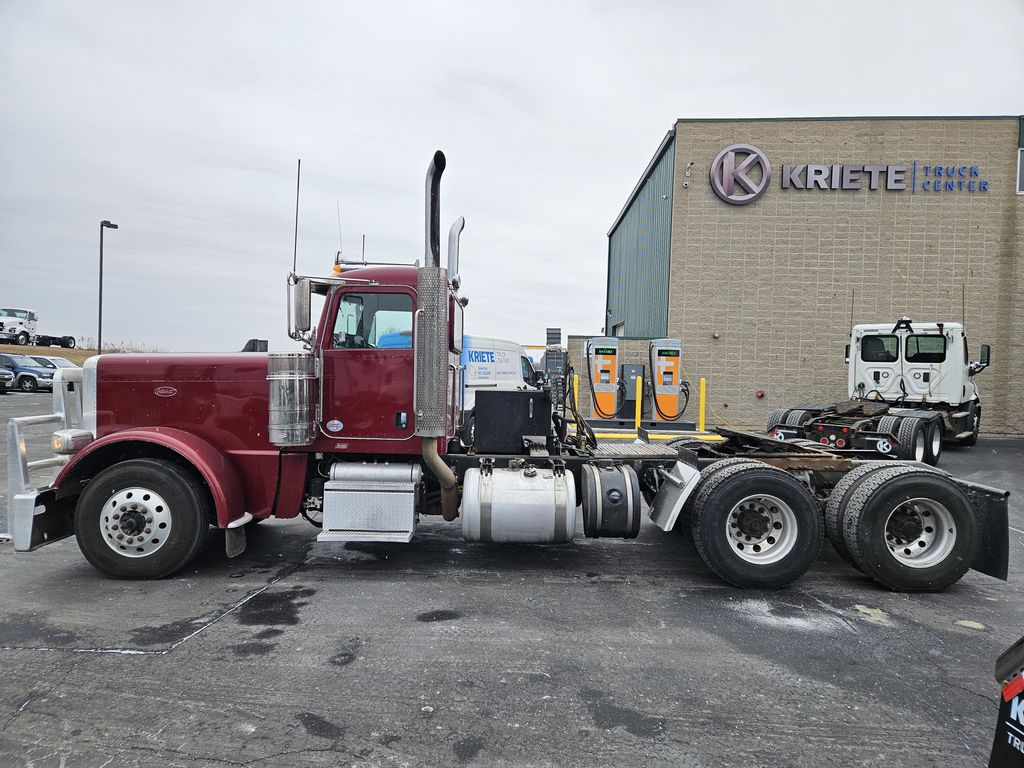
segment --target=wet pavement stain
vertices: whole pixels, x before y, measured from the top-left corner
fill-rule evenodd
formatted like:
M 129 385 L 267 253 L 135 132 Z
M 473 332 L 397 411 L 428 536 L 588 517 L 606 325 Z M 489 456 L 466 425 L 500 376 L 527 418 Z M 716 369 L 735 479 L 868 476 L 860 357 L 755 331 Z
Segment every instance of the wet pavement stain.
M 320 738 L 331 740 L 336 740 L 340 738 L 344 735 L 344 729 L 320 716 L 309 712 L 304 712 L 296 715 L 296 718 L 304 728 L 307 734 Z
M 280 635 L 284 633 L 284 630 L 275 628 L 271 628 L 258 632 L 254 637 L 259 640 L 269 639 Z
M 416 617 L 417 621 L 427 623 L 449 621 L 455 620 L 460 618 L 464 615 L 456 610 L 442 609 L 420 613 Z
M 186 618 L 156 626 L 145 626 L 130 630 L 134 644 L 144 646 L 171 644 L 182 640 L 208 624 L 220 614 L 217 612 L 212 612 L 202 616 Z
M 32 616 L 27 614 L 10 614 L 0 618 L 0 646 L 19 646 L 44 644 L 48 646 L 59 646 L 73 643 L 79 639 L 77 634 L 68 630 L 55 628 L 44 621 L 36 619 Z
M 274 626 L 299 624 L 298 609 L 308 604 L 300 599 L 316 595 L 316 589 L 298 587 L 281 591 L 265 590 L 242 605 L 238 613 L 238 622 L 243 625 Z
M 258 642 L 248 642 L 228 646 L 237 656 L 241 657 L 262 656 L 269 654 L 276 648 L 276 644 L 272 643 Z
M 356 659 L 357 653 L 362 644 L 359 638 L 351 638 L 340 646 L 339 651 L 328 660 L 331 665 L 341 667 L 349 664 Z
M 651 738 L 659 735 L 665 732 L 665 723 L 664 719 L 647 715 L 638 711 L 612 704 L 603 692 L 593 689 L 583 689 L 580 694 L 585 701 L 596 726 L 603 729 L 610 729 L 621 726 L 629 733 L 635 736 Z
M 453 745 L 453 752 L 456 758 L 461 762 L 466 762 L 473 759 L 483 749 L 486 744 L 485 740 L 481 737 L 477 736 L 469 736 L 460 740 Z

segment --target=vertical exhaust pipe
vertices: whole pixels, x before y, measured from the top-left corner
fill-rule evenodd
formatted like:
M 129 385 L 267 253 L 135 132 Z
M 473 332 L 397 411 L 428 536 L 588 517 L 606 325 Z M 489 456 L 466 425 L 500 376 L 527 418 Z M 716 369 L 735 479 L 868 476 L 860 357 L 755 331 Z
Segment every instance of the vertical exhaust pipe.
M 439 457 L 438 440 L 447 437 L 448 391 L 448 280 L 446 271 L 440 264 L 440 179 L 446 165 L 444 153 L 436 151 L 426 173 L 425 248 L 424 266 L 417 271 L 417 309 L 415 323 L 415 386 L 414 407 L 416 419 L 415 435 L 421 437 L 423 461 L 438 479 L 442 490 L 442 512 L 445 520 L 454 520 L 458 514 L 458 483 L 454 471 Z
M 460 216 L 453 224 L 449 231 L 448 248 L 448 262 L 447 266 L 448 278 L 456 290 L 460 287 L 459 266 L 459 256 L 460 240 L 461 234 L 465 226 L 465 218 Z
M 446 157 L 439 149 L 434 154 L 426 175 L 426 213 L 425 217 L 426 229 L 425 235 L 426 245 L 424 264 L 427 267 L 440 268 L 440 243 L 439 239 L 440 225 L 440 203 L 439 198 L 441 177 L 446 167 Z

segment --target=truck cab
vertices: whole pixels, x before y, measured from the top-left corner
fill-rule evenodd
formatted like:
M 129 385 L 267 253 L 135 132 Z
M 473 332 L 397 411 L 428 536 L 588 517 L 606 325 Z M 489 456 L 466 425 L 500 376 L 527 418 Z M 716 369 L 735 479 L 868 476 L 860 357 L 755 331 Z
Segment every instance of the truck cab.
M 0 341 L 7 343 L 15 343 L 23 346 L 29 344 L 32 337 L 36 334 L 37 314 L 34 310 L 22 308 L 0 308 Z
M 973 376 L 988 362 L 970 364 L 965 327 L 959 323 L 912 323 L 901 321 L 894 326 L 875 324 L 856 325 L 852 330 L 848 355 L 848 397 L 860 399 L 875 399 L 905 403 L 944 403 L 955 406 L 978 400 L 979 394 Z M 989 354 L 983 350 L 983 358 Z

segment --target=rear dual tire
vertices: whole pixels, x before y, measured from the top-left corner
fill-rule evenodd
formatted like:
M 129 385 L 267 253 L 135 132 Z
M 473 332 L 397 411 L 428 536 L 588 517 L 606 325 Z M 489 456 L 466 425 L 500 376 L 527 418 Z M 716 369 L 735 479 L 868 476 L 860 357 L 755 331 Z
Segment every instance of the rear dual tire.
M 905 465 L 865 466 L 862 471 L 854 470 L 836 486 L 826 508 L 826 522 L 830 539 L 841 557 L 872 578 L 893 590 L 911 592 L 943 590 L 963 577 L 975 559 L 981 542 L 978 524 L 969 500 L 957 484 L 943 472 Z M 837 516 L 843 537 L 836 539 Z
M 789 473 L 756 461 L 738 459 L 726 466 L 715 469 L 716 464 L 709 467 L 696 490 L 690 510 L 690 525 L 695 547 L 705 564 L 724 581 L 738 587 L 776 589 L 786 586 L 804 574 L 820 552 L 823 536 L 823 527 L 818 504 L 807 488 Z

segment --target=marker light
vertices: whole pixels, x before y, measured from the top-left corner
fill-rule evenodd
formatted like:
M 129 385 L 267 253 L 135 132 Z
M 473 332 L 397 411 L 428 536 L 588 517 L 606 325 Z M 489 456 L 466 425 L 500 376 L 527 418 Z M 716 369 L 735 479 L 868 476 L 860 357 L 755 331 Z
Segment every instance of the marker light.
M 58 455 L 71 455 L 81 450 L 93 441 L 93 434 L 85 430 L 75 429 L 67 429 L 65 430 L 59 430 L 53 433 L 51 441 L 51 445 L 54 453 Z

